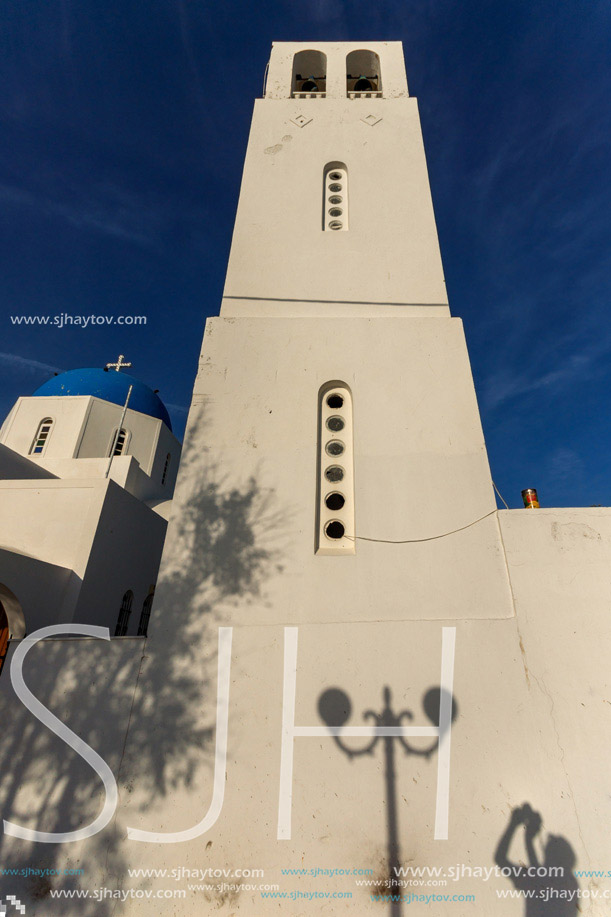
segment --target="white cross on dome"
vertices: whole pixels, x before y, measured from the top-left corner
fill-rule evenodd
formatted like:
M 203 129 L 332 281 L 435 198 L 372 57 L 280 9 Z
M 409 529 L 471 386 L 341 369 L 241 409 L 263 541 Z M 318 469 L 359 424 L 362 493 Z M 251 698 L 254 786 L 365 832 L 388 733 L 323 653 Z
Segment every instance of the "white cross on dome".
M 124 355 L 120 354 L 116 363 L 107 363 L 105 367 L 106 370 L 110 369 L 114 369 L 118 372 L 124 367 L 131 367 L 133 363 L 129 362 L 122 362 L 124 359 Z

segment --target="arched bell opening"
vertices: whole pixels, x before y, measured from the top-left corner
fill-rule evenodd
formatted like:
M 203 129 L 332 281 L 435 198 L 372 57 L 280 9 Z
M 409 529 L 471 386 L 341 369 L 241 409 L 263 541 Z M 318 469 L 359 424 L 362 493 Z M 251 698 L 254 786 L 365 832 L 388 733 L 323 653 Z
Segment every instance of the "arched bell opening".
M 378 54 L 372 51 L 364 49 L 360 49 L 348 53 L 346 60 L 346 70 L 347 92 L 350 98 L 361 94 L 370 95 L 381 95 L 382 86 L 381 79 L 380 62 Z
M 293 97 L 298 98 L 323 95 L 326 91 L 326 55 L 320 51 L 308 49 L 296 53 L 293 60 L 292 84 L 291 93 Z

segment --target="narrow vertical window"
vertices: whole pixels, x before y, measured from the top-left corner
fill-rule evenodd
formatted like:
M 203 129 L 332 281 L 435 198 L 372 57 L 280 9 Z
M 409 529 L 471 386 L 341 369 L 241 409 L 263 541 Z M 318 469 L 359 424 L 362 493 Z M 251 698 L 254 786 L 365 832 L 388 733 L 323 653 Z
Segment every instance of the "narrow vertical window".
M 133 592 L 129 589 L 124 595 L 122 601 L 116 627 L 115 632 L 115 636 L 122 636 L 126 635 L 133 601 Z
M 348 53 L 346 60 L 346 76 L 347 94 L 349 98 L 371 98 L 382 97 L 382 89 L 379 56 L 374 52 L 364 49 L 359 49 Z
M 137 633 L 138 636 L 147 636 L 148 628 L 154 594 L 154 589 L 145 599 L 143 605 Z
M 316 554 L 355 554 L 354 475 L 352 400 L 350 389 L 344 382 L 327 382 L 320 390 L 319 399 L 317 525 Z
M 169 452 L 166 457 L 163 471 L 161 481 L 161 485 L 165 485 L 170 464 L 171 459 L 171 455 Z
M 121 455 L 125 452 L 129 436 L 128 432 L 123 427 L 120 430 L 114 429 L 108 454 L 115 456 Z
M 53 419 L 48 417 L 40 422 L 36 435 L 31 446 L 29 454 L 38 455 L 43 455 L 53 424 Z
M 347 231 L 349 227 L 348 218 L 348 172 L 346 164 L 341 162 L 331 162 L 326 165 L 323 172 L 323 215 L 322 226 L 324 231 Z
M 304 99 L 309 98 L 324 98 L 326 94 L 326 54 L 316 50 L 303 50 L 296 53 L 293 60 L 293 65 L 291 95 L 294 98 Z

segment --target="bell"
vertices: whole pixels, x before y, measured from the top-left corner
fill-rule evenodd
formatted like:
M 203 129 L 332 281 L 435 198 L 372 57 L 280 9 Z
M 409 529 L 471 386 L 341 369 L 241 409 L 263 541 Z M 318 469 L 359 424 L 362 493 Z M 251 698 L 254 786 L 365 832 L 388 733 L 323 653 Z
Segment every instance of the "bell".
M 369 79 L 365 77 L 361 76 L 355 84 L 354 89 L 356 91 L 372 91 L 373 87 Z
M 301 91 L 306 92 L 314 92 L 318 91 L 318 87 L 316 83 L 311 79 L 306 79 L 303 83 L 301 87 Z

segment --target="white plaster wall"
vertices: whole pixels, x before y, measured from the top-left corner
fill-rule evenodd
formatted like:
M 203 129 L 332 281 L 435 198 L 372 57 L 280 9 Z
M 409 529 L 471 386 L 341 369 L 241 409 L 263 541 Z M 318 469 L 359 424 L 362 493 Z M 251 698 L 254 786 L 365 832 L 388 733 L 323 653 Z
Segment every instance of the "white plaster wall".
M 0 479 L 27 479 L 52 478 L 55 476 L 49 471 L 32 461 L 4 445 L 0 444 Z
M 82 429 L 90 407 L 91 398 L 66 396 L 58 397 L 37 397 L 20 397 L 2 429 L 1 442 L 22 455 L 28 455 L 40 423 L 45 417 L 51 417 L 54 422 L 42 456 L 30 456 L 31 460 L 44 465 L 45 459 L 58 459 L 74 457 Z
M 143 601 L 156 581 L 167 523 L 159 514 L 111 480 L 53 481 L 0 481 L 0 578 L 15 594 L 23 606 L 28 632 L 48 624 L 73 621 L 108 626 L 114 631 L 123 594 L 130 588 L 135 594 L 129 633 L 136 633 Z
M 77 452 L 78 458 L 88 458 L 102 456 L 108 457 L 114 433 L 118 426 L 124 407 L 92 397 L 91 407 Z M 164 425 L 161 420 L 149 416 L 140 412 L 128 409 L 123 426 L 129 433 L 129 441 L 126 452 L 135 457 L 145 473 L 150 474 L 157 452 L 157 445 L 161 429 Z M 170 430 L 165 434 L 171 436 Z
M 43 469 L 62 479 L 105 477 L 112 438 L 121 418 L 122 406 L 87 396 L 64 396 L 55 398 L 32 397 L 19 399 L 3 427 L 0 442 L 19 456 L 28 457 L 31 474 L 26 474 L 15 458 L 9 463 L 10 453 L 0 452 L 0 476 L 7 478 L 48 477 Z M 181 444 L 161 420 L 128 409 L 124 424 L 130 435 L 125 455 L 113 458 L 110 476 L 143 500 L 167 497 L 172 495 L 180 458 Z M 43 456 L 29 456 L 29 450 L 41 419 L 47 416 L 54 417 L 54 424 Z M 166 457 L 169 452 L 172 456 L 166 483 L 162 485 L 161 480 Z M 139 471 L 132 467 L 134 460 L 139 464 Z
M 89 479 L 104 478 L 109 465 L 109 457 L 97 457 L 99 458 L 57 459 L 45 460 L 45 467 L 53 472 L 55 476 L 64 481 L 79 479 Z M 133 474 L 138 472 L 143 475 L 136 459 L 128 454 L 113 457 L 109 475 L 114 480 L 122 486 L 127 487 Z
M 443 306 L 448 304 L 438 243 L 417 106 L 415 99 L 257 100 L 247 151 L 221 314 L 234 315 L 234 309 L 244 311 L 244 300 L 288 301 L 301 310 L 306 301 L 316 308 L 322 303 L 354 303 L 356 315 L 370 303 Z M 350 228 L 347 232 L 322 231 L 323 170 L 326 163 L 339 160 L 348 164 Z M 380 119 L 373 127 L 361 120 L 372 113 Z M 296 125 L 292 120 L 301 114 L 309 120 L 303 128 Z
M 209 319 L 187 435 L 193 460 L 185 466 L 179 481 L 180 501 L 197 507 L 210 480 L 220 476 L 247 491 L 251 478 L 268 498 L 269 510 L 260 517 L 268 544 L 277 552 L 282 571 L 268 586 L 274 599 L 257 609 L 244 608 L 245 620 L 283 621 L 288 606 L 295 620 L 376 620 L 380 593 L 385 595 L 386 615 L 397 617 L 483 617 L 511 615 L 511 600 L 497 521 L 489 515 L 496 506 L 460 320 L 454 319 L 327 319 Z M 342 380 L 351 387 L 354 407 L 355 499 L 356 530 L 357 542 L 356 555 L 338 558 L 314 556 L 316 504 L 317 412 L 319 388 L 329 380 Z M 384 543 L 428 538 L 469 526 L 450 537 L 412 545 L 406 556 L 405 545 Z
M 570 799 L 582 844 L 581 863 L 608 861 L 611 851 L 608 828 L 611 817 L 611 797 L 609 793 L 609 761 L 611 757 L 611 617 L 611 510 L 607 508 L 543 509 L 532 511 L 504 511 L 499 513 L 515 601 L 520 653 L 530 704 L 535 711 L 540 745 L 550 756 L 545 768 L 559 804 Z
M 167 524 L 165 520 L 122 488 L 112 484 L 108 490 L 96 529 L 75 611 L 72 619 L 81 623 L 102 624 L 110 627 L 113 635 L 124 593 L 130 589 L 134 595 L 127 635 L 136 635 L 144 600 L 156 583 Z
M 492 608 L 489 619 L 388 620 L 384 592 L 380 592 L 377 622 L 296 623 L 289 607 L 278 626 L 238 623 L 207 604 L 221 585 L 208 580 L 191 589 L 191 605 L 175 606 L 193 574 L 195 559 L 176 553 L 180 539 L 165 556 L 165 583 L 155 609 L 135 702 L 140 717 L 131 717 L 139 741 L 129 740 L 121 772 L 121 807 L 115 829 L 62 853 L 62 862 L 87 862 L 87 877 L 70 881 L 85 889 L 116 883 L 125 888 L 186 888 L 187 881 L 129 879 L 127 868 L 264 868 L 266 882 L 277 882 L 283 891 L 351 890 L 352 900 L 325 903 L 328 914 L 381 912 L 352 877 L 285 877 L 281 868 L 373 867 L 382 877 L 386 858 L 385 784 L 382 751 L 350 761 L 331 739 L 295 739 L 291 841 L 276 840 L 282 705 L 283 624 L 300 624 L 295 723 L 320 726 L 318 703 L 322 691 L 332 687 L 344 689 L 351 701 L 350 725 L 363 725 L 363 711 L 382 708 L 382 688 L 390 687 L 394 711 L 411 710 L 415 726 L 429 724 L 423 708 L 423 693 L 440 683 L 441 626 L 457 626 L 454 688 L 458 714 L 452 730 L 449 839 L 433 840 L 437 762 L 396 751 L 397 814 L 402 865 L 493 867 L 495 850 L 513 808 L 527 801 L 543 815 L 543 828 L 535 842 L 538 852 L 549 835 L 561 835 L 570 843 L 579 869 L 602 868 L 611 851 L 608 835 L 609 683 L 608 679 L 611 518 L 609 510 L 504 511 L 499 514 L 515 598 L 515 617 L 502 619 Z M 218 626 L 234 624 L 229 722 L 229 751 L 224 805 L 217 823 L 197 840 L 177 845 L 138 844 L 125 839 L 126 826 L 171 832 L 191 827 L 204 816 L 211 799 L 214 744 L 206 730 L 215 723 L 216 679 L 215 639 Z M 9 812 L 31 813 L 29 822 L 53 830 L 94 815 L 101 800 L 95 779 L 83 770 L 71 777 L 89 806 L 39 814 L 41 794 L 56 771 L 35 782 L 29 769 Z M 171 794 L 151 788 L 151 750 L 171 724 L 166 707 L 168 683 L 182 682 L 184 695 L 174 694 L 174 718 L 191 723 L 183 753 L 192 762 L 188 779 L 167 748 L 164 780 L 175 780 Z M 278 902 L 245 892 L 234 894 L 190 892 L 185 900 L 171 901 L 176 917 L 210 911 L 256 917 L 278 913 Z M 60 663 L 62 679 L 89 685 L 84 697 L 101 721 L 116 705 L 114 685 L 80 674 L 82 665 L 97 673 L 106 650 L 85 647 Z M 496 891 L 513 888 L 506 878 L 464 879 L 439 891 L 476 894 L 468 913 L 523 917 L 524 901 L 497 898 Z M 28 900 L 28 915 L 83 915 L 82 906 L 47 898 Z M 117 771 L 117 746 L 125 733 L 114 724 L 110 734 L 88 733 Z M 30 670 L 27 677 L 39 696 L 53 698 L 48 676 L 51 660 Z M 150 914 L 150 902 L 133 900 L 122 905 L 113 901 L 113 914 Z M 41 855 L 10 839 L 3 846 L 4 861 Z M 54 739 L 41 735 L 32 762 L 45 755 L 55 762 Z M 580 913 L 600 917 L 607 913 L 606 902 L 582 900 Z M 520 835 L 511 850 L 511 860 L 528 862 Z M 94 866 L 91 852 L 109 849 L 113 867 L 105 873 L 103 852 Z M 284 901 L 282 913 L 301 915 L 305 903 Z M 579 879 L 581 890 L 607 889 L 603 881 Z M 436 914 L 468 912 L 455 905 L 438 905 Z M 134 674 L 125 669 L 120 686 L 128 695 Z M 266 579 L 252 611 L 268 600 Z M 65 697 L 65 716 L 80 715 Z M 158 717 L 147 701 L 154 698 L 163 710 Z M 365 740 L 349 739 L 346 746 L 360 748 Z M 429 741 L 413 738 L 411 744 L 422 749 Z M 218 556 L 215 571 L 222 576 L 223 560 Z M 11 697 L 3 675 L 0 688 Z M 182 617 L 183 632 L 173 626 Z
M 80 586 L 80 579 L 67 567 L 52 564 L 26 554 L 0 547 L 0 584 L 8 587 L 18 600 L 25 623 L 26 631 L 31 632 L 49 624 L 64 619 L 74 605 Z
M 165 435 L 159 439 L 154 465 L 150 475 L 143 470 L 134 456 L 128 453 L 113 457 L 108 477 L 142 501 L 167 498 L 173 491 L 181 452 L 180 443 L 162 426 Z M 63 481 L 78 479 L 104 479 L 109 468 L 109 458 L 81 458 L 77 459 L 54 459 L 45 461 L 45 470 Z M 174 463 L 173 476 L 171 466 L 165 485 L 160 484 L 167 453 L 165 449 L 171 450 L 172 459 Z M 19 475 L 6 473 L 6 477 L 14 479 Z M 28 476 L 32 478 L 37 475 L 33 474 Z M 47 476 L 43 471 L 42 477 Z
M 0 545 L 43 559 L 47 562 L 73 569 L 79 576 L 83 575 L 90 547 L 98 521 L 107 485 L 106 481 L 76 481 L 68 483 L 57 480 L 34 481 L 0 481 Z
M 358 302 L 333 302 L 323 301 L 258 299 L 244 298 L 224 298 L 221 311 L 224 317 L 270 318 L 275 317 L 318 318 L 351 318 L 355 317 L 366 318 L 391 317 L 429 318 L 434 317 L 448 318 L 448 305 L 414 304 L 405 305 Z
M 181 444 L 165 425 L 160 422 L 154 454 L 149 473 L 155 488 L 155 493 L 167 497 L 173 493 L 180 462 L 181 450 Z M 166 458 L 169 453 L 171 457 L 164 485 L 161 485 Z

